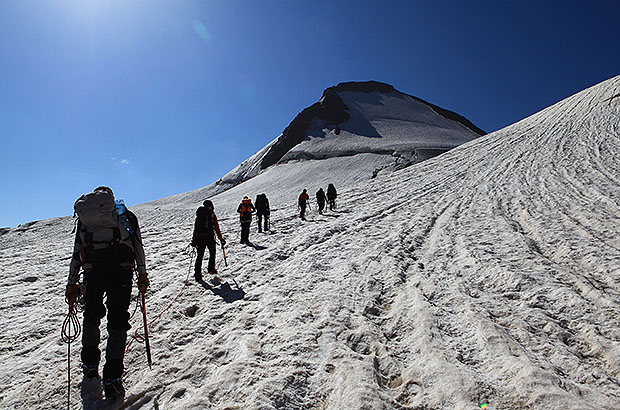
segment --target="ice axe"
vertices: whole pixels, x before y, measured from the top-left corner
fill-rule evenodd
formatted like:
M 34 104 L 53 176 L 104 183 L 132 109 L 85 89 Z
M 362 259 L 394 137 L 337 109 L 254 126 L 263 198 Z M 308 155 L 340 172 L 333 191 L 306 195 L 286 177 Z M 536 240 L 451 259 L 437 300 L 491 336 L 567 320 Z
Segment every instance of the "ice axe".
M 147 359 L 149 367 L 150 369 L 152 366 L 152 360 L 149 340 L 148 331 L 148 326 L 146 312 L 145 298 L 145 294 L 142 292 L 140 292 L 141 296 L 141 308 L 143 315 L 144 326 L 145 334 L 144 336 L 146 349 Z
M 224 244 L 221 243 L 221 246 L 224 260 L 226 268 L 228 266 L 227 261 L 225 249 Z M 234 275 L 231 274 L 231 277 L 237 288 L 237 289 L 241 289 L 240 288 L 234 276 Z
M 227 261 L 226 255 L 225 248 L 223 243 L 220 243 L 221 245 L 222 250 L 223 254 L 223 256 L 226 268 L 228 266 Z

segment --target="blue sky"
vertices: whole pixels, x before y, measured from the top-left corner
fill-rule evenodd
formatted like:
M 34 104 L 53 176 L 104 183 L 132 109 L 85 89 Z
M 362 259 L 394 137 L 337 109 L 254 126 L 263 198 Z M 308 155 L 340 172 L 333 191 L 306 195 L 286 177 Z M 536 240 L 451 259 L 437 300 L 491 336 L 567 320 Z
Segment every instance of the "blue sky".
M 71 214 L 74 200 L 99 185 L 111 186 L 117 196 L 132 205 L 209 185 L 278 136 L 299 111 L 317 101 L 325 88 L 347 81 L 378 80 L 465 116 L 487 132 L 507 126 L 591 85 L 620 74 L 620 1 L 470 1 L 262 0 L 3 0 L 0 4 L 0 140 L 3 148 L 0 164 L 0 227 Z

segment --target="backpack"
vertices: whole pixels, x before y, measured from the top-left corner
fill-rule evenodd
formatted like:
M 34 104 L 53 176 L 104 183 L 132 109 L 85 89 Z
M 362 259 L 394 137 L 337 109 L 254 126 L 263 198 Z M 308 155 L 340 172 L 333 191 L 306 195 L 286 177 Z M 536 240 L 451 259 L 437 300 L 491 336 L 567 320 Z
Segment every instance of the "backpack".
M 82 246 L 85 261 L 90 261 L 98 259 L 108 259 L 112 256 L 118 260 L 130 261 L 134 259 L 134 255 L 132 239 L 136 237 L 135 232 L 137 228 L 137 217 L 123 206 L 117 210 L 113 194 L 107 191 L 98 190 L 82 196 L 74 203 L 74 210 L 78 217 L 77 235 Z
M 206 207 L 202 206 L 197 209 L 196 213 L 195 228 L 195 233 L 200 236 L 207 235 L 213 235 L 214 231 L 213 216 L 213 212 L 209 212 Z
M 96 231 L 103 228 L 114 228 L 118 227 L 118 221 L 117 214 L 115 210 L 115 203 L 114 196 L 107 191 L 99 190 L 82 196 L 76 200 L 74 206 L 75 214 L 77 214 L 80 223 L 90 230 Z
M 327 197 L 331 199 L 332 198 L 334 198 L 335 199 L 337 195 L 336 190 L 333 184 L 329 184 L 328 186 L 327 193 Z
M 254 205 L 255 209 L 260 213 L 268 213 L 269 209 L 269 204 L 267 198 L 265 194 L 258 194 Z

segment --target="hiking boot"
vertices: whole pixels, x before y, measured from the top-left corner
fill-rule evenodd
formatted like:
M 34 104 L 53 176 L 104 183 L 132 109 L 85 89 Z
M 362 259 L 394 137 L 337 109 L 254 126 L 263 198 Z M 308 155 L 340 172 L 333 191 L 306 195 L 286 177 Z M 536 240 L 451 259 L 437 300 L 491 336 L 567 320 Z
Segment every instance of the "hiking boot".
M 115 379 L 109 379 L 104 382 L 104 390 L 106 399 L 110 400 L 114 400 L 118 398 L 121 398 L 125 396 L 125 390 L 122 384 L 122 378 L 117 378 Z
M 202 281 L 203 277 L 202 279 L 202 274 L 198 272 L 197 271 L 194 275 L 195 280 L 199 282 Z
M 84 377 L 89 378 L 97 378 L 99 377 L 98 370 L 98 366 L 97 364 L 91 365 L 82 364 L 82 368 L 84 376 Z

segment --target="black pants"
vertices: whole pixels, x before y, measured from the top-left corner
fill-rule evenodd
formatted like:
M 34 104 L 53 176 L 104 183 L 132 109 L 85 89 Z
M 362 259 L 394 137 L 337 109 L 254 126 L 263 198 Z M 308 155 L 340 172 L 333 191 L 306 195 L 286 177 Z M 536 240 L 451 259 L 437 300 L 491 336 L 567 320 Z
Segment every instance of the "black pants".
M 301 219 L 305 219 L 305 213 L 307 205 L 305 202 L 299 204 L 300 208 L 300 217 Z
M 195 276 L 200 277 L 202 276 L 202 264 L 206 248 L 209 250 L 208 272 L 215 272 L 216 245 L 214 237 L 212 240 L 207 239 L 203 241 L 198 241 L 196 245 L 197 251 L 197 255 L 195 265 Z
M 262 232 L 261 225 L 262 225 L 263 215 L 264 217 L 264 229 L 265 231 L 269 230 L 268 222 L 269 218 L 269 214 L 265 213 L 258 213 L 257 211 L 258 231 L 258 232 Z
M 246 244 L 250 243 L 249 242 L 249 234 L 250 230 L 251 220 L 249 221 L 241 221 L 241 238 L 240 242 Z
M 106 347 L 106 361 L 103 371 L 104 380 L 108 379 L 121 378 L 124 369 L 123 362 L 126 344 L 127 332 L 131 327 L 129 323 L 130 315 L 128 311 L 131 297 L 133 272 L 131 268 L 124 268 L 114 263 L 94 263 L 92 269 L 84 274 L 86 289 L 82 341 L 82 351 L 81 356 L 83 364 L 89 366 L 97 366 L 100 361 L 100 321 L 106 314 L 107 306 L 107 321 L 108 339 Z M 105 307 L 103 301 L 106 294 Z
M 318 208 L 319 214 L 322 214 L 322 212 L 325 207 L 325 202 L 323 201 L 318 201 L 317 204 L 318 204 Z
M 336 198 L 328 198 L 328 202 L 329 204 L 330 210 L 334 211 L 336 208 Z

